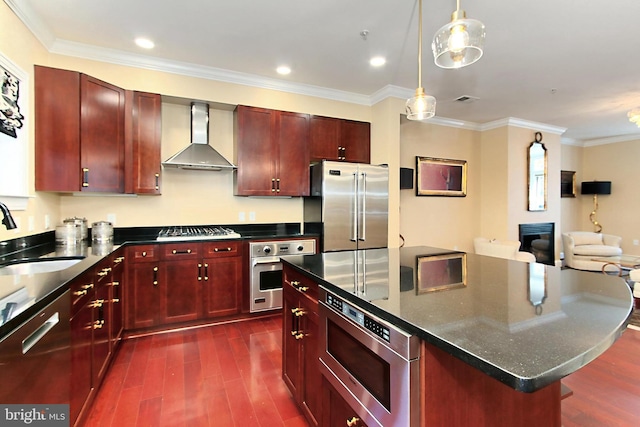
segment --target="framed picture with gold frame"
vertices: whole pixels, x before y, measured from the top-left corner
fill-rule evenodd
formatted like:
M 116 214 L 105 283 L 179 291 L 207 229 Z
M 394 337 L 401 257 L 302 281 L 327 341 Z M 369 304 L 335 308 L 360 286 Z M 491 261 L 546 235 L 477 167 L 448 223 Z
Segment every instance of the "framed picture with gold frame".
M 417 271 L 418 279 L 417 294 L 449 290 L 466 287 L 467 283 L 467 274 L 466 253 L 450 253 L 448 254 L 434 255 L 418 257 L 418 266 Z
M 416 188 L 416 196 L 453 196 L 462 197 L 466 196 L 467 186 L 467 162 L 463 160 L 456 160 L 416 156 L 417 183 Z
M 561 197 L 576 197 L 576 188 L 575 177 L 576 171 L 561 171 Z

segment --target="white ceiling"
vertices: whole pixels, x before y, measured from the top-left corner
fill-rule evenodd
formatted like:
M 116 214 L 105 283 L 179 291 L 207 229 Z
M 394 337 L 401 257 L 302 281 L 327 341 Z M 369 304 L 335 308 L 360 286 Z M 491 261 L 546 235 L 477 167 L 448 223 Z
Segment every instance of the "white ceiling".
M 51 52 L 291 91 L 367 104 L 372 104 L 388 95 L 411 97 L 417 85 L 417 54 L 418 32 L 416 0 L 184 0 L 180 2 L 169 0 L 4 0 Z M 640 54 L 636 31 L 640 17 L 640 0 L 510 0 L 460 0 L 469 17 L 481 20 L 486 26 L 485 54 L 477 63 L 459 70 L 445 70 L 435 67 L 430 49 L 432 38 L 437 29 L 449 21 L 456 0 L 424 0 L 423 83 L 426 92 L 437 98 L 437 117 L 481 124 L 510 117 L 566 128 L 564 138 L 581 142 L 640 138 L 640 129 L 626 119 L 628 110 L 640 106 Z M 150 51 L 139 49 L 132 40 L 141 35 L 155 40 L 156 48 Z M 378 70 L 369 66 L 368 59 L 374 55 L 385 55 L 388 63 Z M 289 64 L 293 72 L 284 78 L 274 71 L 283 62 Z M 461 94 L 480 98 L 470 104 L 453 101 Z M 369 30 L 366 41 L 360 36 L 361 30 Z

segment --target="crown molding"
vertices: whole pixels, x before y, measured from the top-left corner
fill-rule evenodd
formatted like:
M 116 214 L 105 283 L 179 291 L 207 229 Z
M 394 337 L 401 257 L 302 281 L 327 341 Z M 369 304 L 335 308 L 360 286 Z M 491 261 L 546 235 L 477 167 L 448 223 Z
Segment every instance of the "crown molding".
M 55 37 L 48 27 L 30 7 L 20 0 L 3 0 L 7 5 L 16 15 L 22 22 L 34 35 L 48 51 L 55 41 Z
M 363 105 L 370 105 L 370 96 L 345 91 L 330 89 L 317 86 L 301 84 L 239 72 L 232 71 L 185 62 L 164 60 L 149 56 L 129 53 L 117 50 L 97 47 L 80 43 L 61 40 L 56 40 L 50 48 L 51 53 L 115 64 L 182 75 L 187 76 L 279 91 Z
M 610 144 L 629 141 L 640 140 L 640 134 L 631 134 L 629 135 L 622 135 L 613 137 L 609 137 L 600 139 L 595 139 L 582 142 L 584 147 L 589 147 Z
M 480 131 L 484 131 L 498 128 L 508 126 L 518 127 L 523 128 L 560 135 L 562 135 L 567 129 L 565 128 L 517 118 L 510 117 L 485 123 L 480 125 Z

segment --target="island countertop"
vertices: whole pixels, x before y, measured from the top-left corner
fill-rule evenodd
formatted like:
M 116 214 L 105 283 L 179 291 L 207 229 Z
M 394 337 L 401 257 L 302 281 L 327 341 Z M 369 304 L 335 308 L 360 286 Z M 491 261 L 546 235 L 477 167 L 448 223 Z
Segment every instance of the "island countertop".
M 564 377 L 592 361 L 612 345 L 625 329 L 633 307 L 633 298 L 628 286 L 622 278 L 591 272 L 585 272 L 534 263 L 528 263 L 430 247 L 409 247 L 323 253 L 315 255 L 282 257 L 283 262 L 313 279 L 330 292 L 335 293 L 363 309 L 443 350 L 516 390 L 524 392 L 533 392 Z

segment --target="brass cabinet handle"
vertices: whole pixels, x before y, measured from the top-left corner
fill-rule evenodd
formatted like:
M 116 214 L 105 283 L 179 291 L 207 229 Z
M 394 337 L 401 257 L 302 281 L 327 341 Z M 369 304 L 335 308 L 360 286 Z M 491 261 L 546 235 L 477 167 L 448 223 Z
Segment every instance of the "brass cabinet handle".
M 227 247 L 225 248 L 214 248 L 214 252 L 228 252 L 232 251 L 232 249 L 231 247 Z
M 153 285 L 154 287 L 158 285 L 158 268 L 157 266 L 153 268 Z
M 104 325 L 105 321 L 103 320 L 97 320 L 95 321 L 94 321 L 92 326 L 94 330 L 95 329 L 101 329 Z
M 101 299 L 97 299 L 92 302 L 90 306 L 96 308 L 102 307 L 103 303 L 104 305 L 105 300 Z
M 120 282 L 116 281 L 114 281 L 110 284 L 112 284 L 112 286 L 116 287 L 120 285 Z
M 280 192 L 280 179 L 278 179 L 280 178 L 276 179 L 276 192 Z
M 85 295 L 88 293 L 88 290 L 92 289 L 94 285 L 92 284 L 94 283 L 89 283 L 91 284 L 87 284 L 80 287 L 82 289 L 80 290 L 76 291 L 75 290 L 74 295 L 80 296 Z
M 142 257 L 146 257 L 147 256 L 147 252 L 145 251 L 144 250 L 141 254 Z
M 81 289 L 83 290 L 75 291 L 73 294 L 77 296 L 82 296 L 87 294 L 89 292 L 85 289 Z
M 155 190 L 159 190 L 159 175 L 157 172 L 155 175 Z
M 352 417 L 351 419 L 347 419 L 346 422 L 347 427 L 352 427 L 356 426 L 360 419 L 356 417 Z
M 172 252 L 172 254 L 189 254 L 193 251 L 191 249 L 181 250 L 175 250 L 175 248 Z
M 309 287 L 307 286 L 302 286 L 300 282 L 298 281 L 291 281 L 291 285 L 296 289 L 302 292 L 305 292 L 309 290 Z
M 206 262 L 204 265 L 204 280 L 207 281 L 208 281 L 208 266 L 209 266 Z
M 272 178 L 271 183 L 271 191 L 274 192 L 276 191 L 275 180 L 275 178 Z
M 200 281 L 202 281 L 202 264 L 199 263 L 198 266 L 198 276 L 197 280 Z
M 119 257 L 118 257 L 114 259 L 114 263 L 117 264 L 121 263 L 125 258 L 126 257 L 121 256 Z M 145 255 L 142 256 L 146 256 L 146 252 Z

